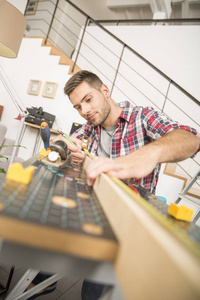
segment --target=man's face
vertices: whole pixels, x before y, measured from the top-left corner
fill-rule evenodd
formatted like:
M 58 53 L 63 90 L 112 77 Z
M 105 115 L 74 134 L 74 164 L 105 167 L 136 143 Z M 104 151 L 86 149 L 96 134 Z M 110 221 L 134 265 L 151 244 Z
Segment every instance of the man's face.
M 103 124 L 107 118 L 110 112 L 111 108 L 110 104 L 108 100 L 109 92 L 108 88 L 104 85 L 103 84 L 100 91 L 93 88 L 89 86 L 86 82 L 82 82 L 79 86 L 76 87 L 74 91 L 70 94 L 70 99 L 72 103 L 74 108 L 78 111 L 81 116 L 91 123 L 96 126 L 100 125 L 104 125 Z

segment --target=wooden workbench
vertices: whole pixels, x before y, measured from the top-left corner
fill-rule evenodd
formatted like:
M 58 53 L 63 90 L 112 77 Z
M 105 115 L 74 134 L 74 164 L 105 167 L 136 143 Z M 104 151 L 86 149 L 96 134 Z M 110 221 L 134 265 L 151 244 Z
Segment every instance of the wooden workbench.
M 45 221 L 45 209 L 41 209 L 44 218 L 36 221 L 31 220 L 28 216 L 23 217 L 11 210 L 8 215 L 4 209 L 4 202 L 15 199 L 16 191 L 15 184 L 8 182 L 1 182 L 1 184 L 8 193 L 7 197 L 1 194 L 0 198 L 2 209 L 0 213 L 0 232 L 2 239 L 0 258 L 5 263 L 19 264 L 34 268 L 38 268 L 51 272 L 87 278 L 116 285 L 120 287 L 111 299 L 144 300 L 148 299 L 158 300 L 162 299 L 195 300 L 200 298 L 200 229 L 194 224 L 176 221 L 166 213 L 167 205 L 152 195 L 147 195 L 150 199 L 145 199 L 131 191 L 127 191 L 123 184 L 119 184 L 104 173 L 96 180 L 93 190 L 89 191 L 86 184 L 84 170 L 75 168 L 68 173 L 70 166 L 60 170 L 37 164 L 37 168 L 30 186 L 23 186 L 17 185 L 18 193 L 23 200 L 23 195 L 31 187 L 32 193 L 28 192 L 33 201 L 42 200 L 37 195 L 40 184 L 46 190 L 41 192 L 49 195 L 44 197 L 44 204 L 52 209 L 55 205 L 51 198 L 61 191 L 62 197 L 69 198 L 65 193 L 73 191 L 78 182 L 83 189 L 81 194 L 76 193 L 77 199 L 82 201 L 81 207 L 83 207 L 83 202 L 91 200 L 90 205 L 96 203 L 93 212 L 96 218 L 87 223 L 94 223 L 97 230 L 99 225 L 103 231 L 91 232 L 84 231 L 82 225 L 77 229 L 68 227 L 62 228 L 58 225 L 53 225 Z M 56 207 L 62 212 L 67 210 L 67 206 Z M 89 161 L 88 157 L 84 165 L 85 169 Z M 31 206 L 30 201 L 26 199 L 26 204 Z M 64 182 L 67 182 L 68 186 L 63 187 Z M 31 185 L 37 183 L 34 189 Z M 85 194 L 90 194 L 88 200 Z M 84 219 L 78 225 L 85 223 Z M 123 296 L 119 295 L 121 289 Z M 11 208 L 11 203 L 6 207 Z M 17 206 L 15 200 L 13 206 Z M 9 189 L 13 189 L 13 194 Z M 149 201 L 154 201 L 154 205 Z M 100 213 L 95 212 L 100 209 Z

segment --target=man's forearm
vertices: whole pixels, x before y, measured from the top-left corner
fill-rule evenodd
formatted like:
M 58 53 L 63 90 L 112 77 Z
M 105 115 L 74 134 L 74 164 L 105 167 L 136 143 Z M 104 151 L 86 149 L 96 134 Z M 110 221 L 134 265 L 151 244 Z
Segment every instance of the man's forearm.
M 151 144 L 155 149 L 156 152 L 156 148 L 157 146 L 158 163 L 172 162 L 176 162 L 181 161 L 190 157 L 197 152 L 200 147 L 200 139 L 192 133 L 182 129 L 175 129 L 161 138 L 155 141 Z
M 156 167 L 157 163 L 175 162 L 180 161 L 192 156 L 199 149 L 200 143 L 200 139 L 193 134 L 185 130 L 176 129 L 157 140 L 129 154 L 122 157 L 119 157 L 113 160 L 106 158 L 94 158 L 92 162 L 89 166 L 87 170 L 88 182 L 89 185 L 92 185 L 96 177 L 103 172 L 107 172 L 111 175 L 123 179 L 133 177 L 131 178 L 139 179 L 144 177 L 150 174 Z

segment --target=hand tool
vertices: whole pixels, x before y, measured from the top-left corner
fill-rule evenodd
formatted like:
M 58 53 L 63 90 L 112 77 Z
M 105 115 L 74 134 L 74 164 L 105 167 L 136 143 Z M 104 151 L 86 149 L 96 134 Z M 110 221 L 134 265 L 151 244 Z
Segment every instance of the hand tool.
M 59 166 L 60 166 L 65 163 L 65 162 L 67 158 L 67 149 L 68 151 L 67 144 L 63 142 L 65 141 L 59 140 L 55 141 L 55 142 L 50 145 L 49 146 L 50 132 L 49 127 L 46 121 L 41 123 L 40 131 L 41 137 L 44 143 L 44 146 L 46 150 L 51 150 L 50 154 L 49 152 L 48 155 L 48 159 L 43 159 L 43 163 L 44 162 L 48 164 L 49 162 L 54 163 L 56 163 L 58 160 L 59 162 Z
M 50 132 L 49 127 L 47 123 L 48 122 L 42 122 L 40 128 L 40 134 L 42 139 L 44 143 L 44 146 L 46 150 L 49 150 L 49 146 Z
M 66 135 L 60 130 L 58 130 L 61 135 L 66 139 L 73 145 L 77 147 L 77 145 Z M 83 149 L 79 151 L 83 154 L 86 154 L 87 156 L 92 157 L 92 156 L 89 152 L 89 151 L 83 148 Z

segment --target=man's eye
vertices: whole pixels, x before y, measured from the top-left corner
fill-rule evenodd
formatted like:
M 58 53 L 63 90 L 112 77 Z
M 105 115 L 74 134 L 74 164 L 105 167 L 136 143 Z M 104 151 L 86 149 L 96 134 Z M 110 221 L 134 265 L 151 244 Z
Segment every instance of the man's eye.
M 91 98 L 88 98 L 86 101 L 87 103 L 91 101 Z

